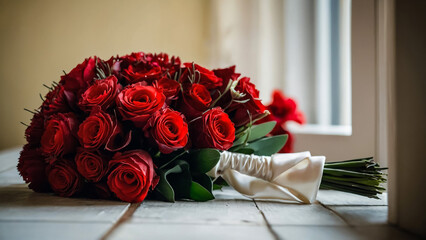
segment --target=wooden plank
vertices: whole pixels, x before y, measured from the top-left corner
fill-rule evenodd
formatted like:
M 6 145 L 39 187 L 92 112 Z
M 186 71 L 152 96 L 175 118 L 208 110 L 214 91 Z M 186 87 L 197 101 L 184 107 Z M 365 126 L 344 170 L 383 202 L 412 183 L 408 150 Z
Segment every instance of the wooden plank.
M 342 226 L 338 227 L 339 226 L 274 226 L 273 228 L 280 237 L 287 240 L 312 239 L 318 240 L 341 239 L 349 240 L 368 239 L 374 240 L 379 239 L 402 239 L 406 240 L 417 239 L 421 239 L 406 232 L 403 232 L 393 227 L 387 226 L 358 227 L 355 228 Z
M 363 239 L 361 233 L 347 226 L 304 226 L 300 225 L 298 226 L 273 226 L 274 231 L 279 235 L 281 239 L 290 240 L 310 239 L 321 240 L 339 239 L 352 240 L 356 240 Z
M 0 151 L 0 172 L 10 169 L 17 166 L 19 156 L 20 150 L 21 152 L 22 147 L 17 147 L 11 149 Z
M 224 187 L 220 190 L 214 190 L 213 193 L 216 199 L 219 200 L 242 200 L 251 201 L 253 200 L 249 198 L 242 195 L 231 187 L 227 186 L 225 187 Z
M 252 201 L 240 200 L 223 200 L 217 199 L 211 201 L 203 202 L 178 201 L 174 203 L 155 201 L 144 201 L 134 214 L 131 220 L 132 223 L 174 223 L 197 224 L 206 224 L 227 225 L 231 224 L 236 225 L 263 225 L 264 221 L 261 215 Z
M 14 184 L 23 184 L 24 182 L 22 178 L 19 174 L 16 167 L 14 167 L 10 169 L 2 172 L 0 174 L 0 186 L 6 186 Z
M 316 225 L 320 226 L 324 225 L 337 226 L 346 225 L 343 221 L 331 211 L 318 204 L 288 204 L 268 202 L 262 202 L 256 201 L 259 208 L 264 213 L 267 220 L 271 225 Z
M 152 223 L 136 224 L 125 224 L 120 227 L 111 235 L 109 239 L 114 240 L 118 240 L 122 239 L 126 240 L 137 239 L 159 239 L 192 240 L 197 240 L 201 239 L 206 240 L 226 240 L 230 239 L 233 240 L 237 239 L 252 240 L 264 240 L 273 239 L 272 235 L 268 231 L 266 227 L 260 226 L 238 225 L 211 225 L 203 223 L 199 224 L 160 224 Z
M 54 221 L 97 222 L 106 222 L 113 223 L 122 215 L 130 204 L 117 201 L 112 201 L 89 199 L 67 198 L 60 197 L 44 193 L 36 193 L 27 188 L 25 184 L 13 185 L 5 187 L 0 187 L 0 221 Z
M 388 210 L 387 206 L 335 206 L 330 208 L 335 211 L 341 216 L 351 225 L 362 226 L 374 224 L 375 225 L 387 225 Z
M 387 206 L 387 193 L 381 194 L 379 199 L 375 199 L 362 196 L 354 194 L 343 192 L 331 190 L 320 190 L 318 194 L 317 199 L 319 201 L 323 204 L 332 206 L 347 205 L 374 206 Z
M 399 230 L 395 227 L 387 226 L 378 226 L 372 225 L 374 226 L 365 226 L 353 228 L 360 233 L 361 237 L 361 239 L 370 239 L 374 240 L 379 239 L 385 239 L 383 240 L 393 239 L 414 240 L 418 240 L 423 239 L 419 237 L 404 231 Z
M 80 240 L 91 239 L 99 239 L 108 229 L 112 224 L 108 223 L 98 223 L 84 222 L 80 223 L 76 222 L 44 222 L 34 221 L 26 222 L 0 221 L 0 239 L 16 240 L 27 239 L 34 239 L 55 240 L 59 239 L 64 240 L 82 239 Z

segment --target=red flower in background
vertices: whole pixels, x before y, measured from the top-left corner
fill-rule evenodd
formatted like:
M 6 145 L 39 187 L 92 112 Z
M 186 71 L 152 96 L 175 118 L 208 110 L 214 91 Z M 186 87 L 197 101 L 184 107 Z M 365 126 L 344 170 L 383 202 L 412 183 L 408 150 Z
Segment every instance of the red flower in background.
M 269 115 L 258 122 L 261 123 L 271 121 L 276 121 L 277 123 L 273 130 L 271 131 L 270 135 L 274 136 L 275 135 L 288 134 L 288 139 L 285 145 L 279 152 L 282 153 L 288 153 L 293 152 L 294 137 L 286 128 L 286 121 L 294 121 L 300 124 L 305 124 L 305 118 L 302 112 L 297 109 L 297 104 L 293 99 L 285 97 L 285 96 L 280 90 L 275 90 L 272 95 L 273 99 L 272 103 L 266 106 L 267 110 L 271 111 Z

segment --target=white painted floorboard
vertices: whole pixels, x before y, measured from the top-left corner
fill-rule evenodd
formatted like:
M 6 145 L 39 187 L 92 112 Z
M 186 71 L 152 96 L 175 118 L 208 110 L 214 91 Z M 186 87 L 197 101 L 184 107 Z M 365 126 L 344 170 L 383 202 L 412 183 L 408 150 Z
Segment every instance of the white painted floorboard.
M 242 239 L 246 240 L 293 239 L 414 239 L 417 237 L 386 225 L 387 207 L 385 194 L 378 200 L 335 191 L 319 191 L 318 202 L 310 205 L 290 204 L 254 201 L 243 196 L 230 188 L 225 188 L 221 191 L 215 191 L 215 200 L 201 203 L 182 201 L 171 203 L 149 200 L 145 201 L 139 206 L 117 201 L 69 198 L 64 198 L 49 194 L 33 193 L 23 181 L 15 169 L 20 148 L 10 151 L 0 152 L 0 221 L 0 239 L 55 239 L 110 239 L 177 239 L 203 239 L 208 240 L 229 239 L 233 240 Z

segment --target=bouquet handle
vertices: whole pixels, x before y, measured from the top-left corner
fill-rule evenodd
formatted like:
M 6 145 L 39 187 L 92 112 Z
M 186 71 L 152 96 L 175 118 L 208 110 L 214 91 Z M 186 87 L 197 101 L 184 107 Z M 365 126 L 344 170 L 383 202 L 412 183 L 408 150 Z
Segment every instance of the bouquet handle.
M 325 156 L 311 156 L 310 152 L 305 152 L 285 154 L 275 154 L 271 156 L 265 156 L 249 155 L 224 151 L 221 154 L 218 164 L 207 173 L 212 177 L 217 177 L 221 176 L 228 184 L 243 195 L 253 199 L 262 200 L 268 200 L 286 202 L 311 203 L 315 201 L 322 177 L 325 160 Z

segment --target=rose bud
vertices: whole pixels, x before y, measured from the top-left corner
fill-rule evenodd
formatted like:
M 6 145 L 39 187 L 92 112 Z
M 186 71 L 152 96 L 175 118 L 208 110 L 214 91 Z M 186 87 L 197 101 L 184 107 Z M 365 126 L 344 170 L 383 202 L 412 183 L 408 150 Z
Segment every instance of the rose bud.
M 25 131 L 25 136 L 28 143 L 30 145 L 34 147 L 38 147 L 40 145 L 40 141 L 43 134 L 44 128 L 44 115 L 41 113 L 37 113 L 33 115 L 33 116 L 30 124 Z
M 216 107 L 204 113 L 201 118 L 195 121 L 191 125 L 191 131 L 192 143 L 194 147 L 201 148 L 215 148 L 221 150 L 226 150 L 233 146 L 233 142 L 235 139 L 235 130 L 233 122 L 230 120 L 228 115 L 220 108 Z
M 94 58 L 88 58 L 82 63 L 78 65 L 67 74 L 61 77 L 60 85 L 63 85 L 66 91 L 75 92 L 84 91 L 92 82 L 94 80 L 95 74 L 96 61 L 99 59 L 95 56 Z
M 79 105 L 82 110 L 89 111 L 95 106 L 100 106 L 104 110 L 106 110 L 114 104 L 115 99 L 121 88 L 121 85 L 118 84 L 118 79 L 114 76 L 110 76 L 105 79 L 100 80 L 96 80 L 93 85 L 88 88 L 81 96 L 79 103 Z
M 198 83 L 203 85 L 209 90 L 217 88 L 221 86 L 222 86 L 222 79 L 216 76 L 213 71 L 211 71 L 197 64 L 189 63 L 184 63 L 184 66 L 188 69 L 183 73 L 181 78 L 182 82 L 186 82 L 188 81 L 188 77 L 193 77 L 194 78 L 192 83 Z
M 265 113 L 266 107 L 262 103 L 259 98 L 259 92 L 256 88 L 254 84 L 250 82 L 250 78 L 244 77 L 239 80 L 237 85 L 234 89 L 244 96 L 244 97 L 238 100 L 245 102 L 243 103 L 234 102 L 227 111 L 233 117 L 232 119 L 236 127 L 242 126 L 250 122 L 250 118 L 253 121 L 261 117 L 266 115 Z
M 176 99 L 180 90 L 180 84 L 176 81 L 175 80 L 164 77 L 157 82 L 157 84 L 158 88 L 162 89 L 163 93 L 166 97 L 168 101 L 169 102 Z
M 154 113 L 162 108 L 165 102 L 166 98 L 161 89 L 156 88 L 152 86 L 145 86 L 141 83 L 137 83 L 127 87 L 121 91 L 118 95 L 116 99 L 117 108 L 124 120 L 129 120 L 133 122 L 136 127 L 144 127 L 150 116 Z
M 78 121 L 73 113 L 65 113 L 67 114 L 57 113 L 59 114 L 52 115 L 47 121 L 45 125 L 45 129 L 43 134 L 41 138 L 41 149 L 45 154 L 58 156 L 74 152 L 76 144 L 76 138 L 75 138 L 78 127 Z
M 114 119 L 108 114 L 104 112 L 98 108 L 94 108 L 89 116 L 80 124 L 78 132 L 78 137 L 81 144 L 84 148 L 91 149 L 97 149 L 106 144 L 111 136 L 113 132 L 114 128 L 116 124 L 116 120 Z
M 37 192 L 45 192 L 50 190 L 50 188 L 45 170 L 47 165 L 43 156 L 42 155 L 40 150 L 32 147 L 28 144 L 23 147 L 23 149 L 21 152 L 17 168 L 24 181 L 29 184 L 29 188 Z
M 212 99 L 209 92 L 205 86 L 200 84 L 196 84 L 196 83 L 189 86 L 185 91 L 183 95 L 182 99 L 180 103 L 180 111 L 183 112 L 187 119 L 191 120 L 197 117 L 201 116 L 202 113 L 207 110 L 212 102 Z
M 161 153 L 168 154 L 174 151 L 183 147 L 187 144 L 188 140 L 188 126 L 182 114 L 176 111 L 167 108 L 159 111 L 155 113 L 149 120 L 144 130 L 148 138 L 150 136 L 157 144 Z
M 93 152 L 85 150 L 80 150 L 75 157 L 75 161 L 78 172 L 86 179 L 91 182 L 99 182 L 104 176 L 108 170 L 108 159 L 104 156 L 101 155 L 97 152 Z
M 69 197 L 80 191 L 83 185 L 83 182 L 81 177 L 75 169 L 74 162 L 67 159 L 60 159 L 53 165 L 49 167 L 47 171 L 48 173 L 48 179 L 51 187 L 54 192 L 60 196 L 65 197 Z
M 116 153 L 113 158 L 109 163 L 109 174 L 107 182 L 110 189 L 117 197 L 123 201 L 130 202 L 140 202 L 144 200 L 150 188 L 153 189 L 158 182 L 158 178 L 155 173 L 152 158 L 148 152 L 141 150 L 135 150 L 122 153 Z

